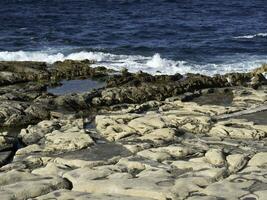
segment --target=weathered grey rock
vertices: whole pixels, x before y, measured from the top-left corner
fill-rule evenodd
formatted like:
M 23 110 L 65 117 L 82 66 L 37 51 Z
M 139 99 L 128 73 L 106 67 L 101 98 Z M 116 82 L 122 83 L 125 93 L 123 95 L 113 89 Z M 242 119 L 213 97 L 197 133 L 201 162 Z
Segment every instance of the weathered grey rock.
M 68 130 L 64 132 L 62 132 L 57 130 L 46 135 L 44 141 L 45 139 L 45 146 L 44 151 L 52 151 L 50 152 L 59 151 L 63 152 L 66 151 L 71 151 L 88 147 L 93 144 L 94 144 L 94 142 L 90 136 L 83 130 L 76 131 Z
M 211 163 L 201 162 L 188 161 L 176 160 L 178 161 L 173 161 L 171 165 L 179 169 L 183 169 L 183 170 L 187 169 L 191 170 L 196 171 L 212 168 L 213 168 L 213 165 L 209 164 Z
M 256 154 L 250 159 L 249 163 L 248 161 L 248 166 L 256 166 L 254 167 L 258 166 L 261 167 L 259 166 L 263 166 L 267 165 L 267 152 L 261 152 Z
M 224 166 L 225 162 L 225 157 L 222 150 L 218 149 L 210 149 L 207 153 L 206 151 L 205 157 L 209 163 L 210 163 L 216 166 L 221 167 L 219 166 Z
M 121 200 L 140 200 L 140 198 L 138 197 L 127 196 L 123 195 L 107 194 L 95 194 L 82 192 L 72 191 L 61 189 L 63 190 L 60 190 L 54 191 L 46 195 L 40 196 L 34 199 L 39 200 L 45 200 L 50 199 L 65 200 L 69 199 L 82 200 L 112 200 L 116 199 Z M 142 198 L 142 200 L 151 200 L 154 198 Z
M 190 177 L 186 178 L 180 178 L 175 181 L 175 184 L 173 188 L 172 187 L 172 192 L 176 194 L 180 199 L 184 199 L 190 196 L 191 193 L 199 191 L 202 191 L 202 188 L 206 187 L 211 183 L 206 179 L 208 178 L 200 177 Z
M 265 125 L 256 125 L 252 122 L 248 122 L 247 120 L 237 119 L 230 119 L 230 120 L 218 122 L 210 131 L 208 134 L 212 136 L 227 137 L 235 138 L 248 139 L 260 139 L 266 137 L 267 133 L 267 126 Z
M 162 200 L 160 199 L 172 198 L 176 197 L 171 193 L 170 194 L 171 177 L 165 170 L 149 171 L 143 171 L 135 178 L 129 178 L 129 176 L 119 176 L 119 179 L 116 175 L 114 178 L 114 172 L 106 167 L 93 170 L 88 169 L 76 170 L 73 171 L 64 175 L 64 177 L 68 178 L 73 184 L 73 190 L 75 191 L 92 193 L 97 194 L 123 195 L 142 198 L 151 198 Z M 170 179 L 170 183 L 165 187 L 161 187 L 160 183 L 166 182 Z M 117 174 L 119 169 L 115 168 Z M 107 179 L 103 179 L 104 176 Z
M 1 189 L 0 194 L 1 198 L 8 199 L 16 199 L 20 200 L 31 198 L 45 194 L 54 190 L 61 189 L 70 189 L 70 185 L 69 182 L 61 178 L 57 177 L 53 177 L 39 176 L 35 175 L 25 172 L 21 172 L 13 170 L 5 173 L 0 173 L 0 181 Z
M 45 135 L 52 132 L 53 131 L 61 128 L 61 126 L 60 121 L 56 120 L 45 120 L 38 123 L 38 124 L 34 126 L 30 125 L 26 128 L 28 129 L 22 129 L 19 135 L 22 140 L 25 144 L 33 144 L 38 143 L 40 139 L 44 138 Z
M 246 155 L 240 154 L 235 154 L 231 155 L 228 155 L 226 159 L 228 163 L 229 167 L 228 168 L 231 173 L 233 173 L 237 172 L 243 168 L 247 163 L 248 159 Z
M 0 125 L 8 126 L 32 124 L 21 130 L 19 137 L 26 146 L 17 150 L 13 159 L 12 151 L 16 134 L 1 134 L 0 139 L 0 161 L 13 160 L 0 168 L 0 199 L 46 199 L 50 198 L 59 199 L 158 199 L 162 200 L 171 199 L 198 199 L 202 200 L 264 198 L 266 189 L 266 164 L 264 160 L 266 149 L 267 120 L 258 119 L 257 113 L 263 110 L 267 100 L 265 81 L 261 71 L 253 73 L 234 73 L 212 77 L 189 74 L 181 80 L 181 75 L 167 76 L 152 76 L 144 73 L 132 74 L 124 70 L 121 75 L 113 75 L 107 82 L 107 87 L 96 91 L 80 94 L 57 96 L 46 93 L 45 86 L 66 78 L 81 77 L 102 77 L 107 75 L 108 70 L 101 68 L 90 68 L 91 61 L 67 61 L 54 63 L 48 71 L 45 64 L 35 63 L 0 63 L 0 85 L 11 84 L 0 88 Z M 86 125 L 80 117 L 88 114 L 97 114 L 94 122 L 84 130 Z M 212 103 L 215 96 L 223 99 Z M 250 118 L 243 115 L 251 113 L 256 115 Z M 42 79 L 43 83 L 28 82 Z M 243 85 L 252 87 L 230 87 Z M 66 115 L 66 111 L 77 114 Z M 219 89 L 212 89 L 212 87 L 226 87 Z M 17 82 L 25 82 L 19 87 Z
M 250 191 L 246 190 L 246 188 L 248 188 L 255 182 L 253 181 L 237 182 L 230 182 L 226 180 L 224 180 L 217 183 L 212 184 L 206 187 L 202 192 L 203 193 L 207 195 L 213 196 L 221 198 L 230 199 L 240 199 L 242 196 L 250 194 Z
M 50 162 L 44 167 L 35 169 L 30 173 L 35 174 L 42 176 L 58 176 L 62 177 L 64 174 L 65 173 L 71 170 L 71 168 L 65 165 L 62 165 L 51 162 Z
M 161 162 L 161 161 L 168 160 L 174 158 L 182 158 L 193 152 L 189 148 L 180 146 L 168 146 L 166 147 L 152 148 L 138 152 L 137 155 L 153 160 Z
M 12 72 L 4 71 L 0 71 L 0 85 L 7 85 L 17 83 L 24 82 L 25 80 L 25 78 L 18 74 Z
M 24 154 L 36 152 L 40 151 L 41 152 L 53 152 L 57 153 L 61 152 L 78 150 L 81 149 L 86 148 L 94 144 L 93 139 L 87 134 L 83 128 L 83 119 L 70 119 L 68 120 L 56 120 L 48 121 L 46 120 L 41 122 L 34 126 L 30 125 L 27 129 L 22 129 L 20 135 L 23 141 L 27 144 L 38 143 L 38 144 L 31 145 L 25 148 L 18 151 L 16 156 L 20 156 Z
M 28 124 L 37 122 L 48 117 L 49 115 L 49 110 L 45 109 L 44 106 L 39 104 L 31 105 L 27 102 L 9 101 L 1 101 L 0 104 L 0 125 L 3 126 L 19 126 L 26 125 Z

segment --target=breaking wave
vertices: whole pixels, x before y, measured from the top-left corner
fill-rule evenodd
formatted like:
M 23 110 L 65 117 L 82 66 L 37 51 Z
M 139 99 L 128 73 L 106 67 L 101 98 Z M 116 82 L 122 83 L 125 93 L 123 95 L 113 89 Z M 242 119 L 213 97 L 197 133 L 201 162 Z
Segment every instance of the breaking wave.
M 208 75 L 221 74 L 232 72 L 246 72 L 258 67 L 263 63 L 267 63 L 267 56 L 263 57 L 254 57 L 238 59 L 231 59 L 220 64 L 209 63 L 205 64 L 196 64 L 192 62 L 188 61 L 178 61 L 162 58 L 160 54 L 156 54 L 153 56 L 127 55 L 118 55 L 109 53 L 97 52 L 89 52 L 83 51 L 66 55 L 62 53 L 57 53 L 46 51 L 20 51 L 12 52 L 4 51 L 0 53 L 0 61 L 40 61 L 44 62 L 51 63 L 58 61 L 63 61 L 67 59 L 78 60 L 88 59 L 90 60 L 94 60 L 97 62 L 92 66 L 104 66 L 116 70 L 120 70 L 125 67 L 131 72 L 135 72 L 142 71 L 152 74 L 172 74 L 179 73 L 183 74 L 190 73 L 199 73 Z

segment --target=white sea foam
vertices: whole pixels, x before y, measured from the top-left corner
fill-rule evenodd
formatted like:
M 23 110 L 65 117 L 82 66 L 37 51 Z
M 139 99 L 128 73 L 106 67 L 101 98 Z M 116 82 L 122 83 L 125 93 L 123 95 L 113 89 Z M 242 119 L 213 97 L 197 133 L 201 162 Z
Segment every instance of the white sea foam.
M 22 51 L 18 51 L 14 52 L 2 51 L 4 52 L 0 52 L 0 60 L 3 61 L 39 61 L 43 62 L 52 63 L 57 61 L 61 61 L 65 59 L 65 57 L 62 53 L 50 54 L 46 52 L 38 51 L 32 52 Z
M 247 35 L 234 37 L 234 38 L 239 39 L 251 39 L 257 37 L 267 37 L 267 33 L 260 33 L 252 35 Z
M 26 51 L 9 52 L 5 51 L 6 52 L 0 52 L 0 61 L 40 61 L 50 63 L 57 61 L 62 61 L 67 59 L 78 60 L 88 59 L 91 60 L 95 60 L 96 62 L 95 66 L 104 66 L 112 69 L 119 70 L 125 67 L 131 72 L 135 72 L 142 71 L 147 72 L 153 74 L 172 74 L 179 73 L 183 74 L 188 73 L 198 73 L 210 75 L 218 74 L 222 74 L 230 72 L 244 72 L 249 71 L 259 66 L 263 63 L 267 63 L 267 56 L 263 57 L 250 57 L 244 56 L 238 59 L 238 57 L 229 59 L 230 58 L 225 59 L 226 61 L 222 64 L 215 64 L 211 63 L 205 64 L 197 64 L 189 62 L 183 61 L 176 61 L 164 58 L 162 58 L 160 54 L 156 54 L 152 57 L 136 55 L 117 55 L 108 53 L 98 52 L 86 52 L 84 51 L 65 55 L 62 53 L 56 53 L 53 51 L 36 51 L 32 52 Z

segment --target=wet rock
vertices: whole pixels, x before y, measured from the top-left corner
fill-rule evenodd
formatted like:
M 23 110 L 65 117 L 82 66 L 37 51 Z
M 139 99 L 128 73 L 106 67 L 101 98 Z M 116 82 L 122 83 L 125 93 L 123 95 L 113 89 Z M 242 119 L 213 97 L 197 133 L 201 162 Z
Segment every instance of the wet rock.
M 267 64 L 263 64 L 261 67 L 257 68 L 252 71 L 253 74 L 263 74 L 267 72 Z
M 247 86 L 250 82 L 253 76 L 249 73 L 230 73 L 223 76 L 227 79 L 228 83 L 230 83 L 231 86 L 235 86 L 240 85 Z
M 8 135 L 8 132 L 2 132 L 4 133 L 0 133 L 0 151 L 2 151 L 8 149 L 13 149 L 14 146 L 16 142 L 16 138 L 13 137 Z
M 8 85 L 18 83 L 25 82 L 26 80 L 26 78 L 21 76 L 21 75 L 11 72 L 4 71 L 0 71 L 0 85 Z
M 59 96 L 54 99 L 52 103 L 54 104 L 56 109 L 61 110 L 71 111 L 75 111 L 77 112 L 83 110 L 90 109 L 94 110 L 96 107 L 92 105 L 93 98 L 95 98 L 100 95 L 101 90 L 97 90 L 95 91 L 78 94 L 75 93 L 71 94 L 67 94 Z
M 39 104 L 35 104 L 31 105 L 30 103 L 15 101 L 2 101 L 0 104 L 0 126 L 19 126 L 26 125 L 28 124 L 37 122 L 41 120 L 49 117 L 49 110 L 47 110 L 44 106 Z
M 267 83 L 267 81 L 264 75 L 262 74 L 257 74 L 253 76 L 251 80 L 251 85 L 252 83 L 253 88 L 256 88 L 262 85 Z
M 142 72 L 134 74 L 132 74 L 126 71 L 125 71 L 120 75 L 116 75 L 112 77 L 110 77 L 107 81 L 107 87 L 126 86 L 139 86 L 145 83 L 156 83 L 165 84 L 170 82 L 174 82 L 179 80 L 183 78 L 183 76 L 179 74 L 171 75 L 157 75 L 155 76 Z
M 11 158 L 12 158 L 13 152 L 14 151 L 1 151 L 0 154 L 0 166 L 2 166 L 8 163 Z
M 228 84 L 226 79 L 221 77 L 212 78 L 207 76 L 197 75 L 192 75 L 181 81 L 176 77 L 173 81 L 165 81 L 163 85 L 161 81 L 153 80 L 148 81 L 140 85 L 135 83 L 130 86 L 126 85 L 125 87 L 122 83 L 122 86 L 118 85 L 117 87 L 108 88 L 102 91 L 101 96 L 94 99 L 93 102 L 98 105 L 112 105 L 122 103 L 142 103 L 146 101 L 153 100 L 162 100 L 169 97 L 185 93 L 186 92 L 193 92 L 193 91 L 210 87 L 222 87 Z M 111 83 L 112 86 L 117 84 Z
M 265 166 L 266 138 L 267 128 L 264 119 L 260 123 L 253 119 L 243 118 L 244 113 L 253 112 L 253 117 L 259 119 L 258 112 L 263 110 L 267 100 L 263 75 L 259 73 L 234 73 L 210 77 L 197 74 L 188 74 L 183 77 L 178 74 L 171 76 L 154 76 L 143 73 L 132 74 L 124 70 L 121 75 L 110 74 L 107 87 L 95 91 L 78 94 L 56 96 L 46 92 L 46 86 L 56 83 L 62 79 L 97 77 L 106 79 L 110 71 L 104 68 L 91 68 L 92 61 L 72 61 L 68 60 L 47 66 L 39 63 L 26 63 L 0 64 L 0 84 L 13 84 L 0 87 L 0 125 L 11 125 L 32 124 L 20 131 L 19 137 L 26 146 L 17 150 L 13 159 L 13 150 L 17 135 L 0 134 L 0 162 L 4 160 L 6 165 L 0 168 L 1 199 L 28 199 L 32 198 L 43 199 L 51 198 L 62 199 L 70 198 L 79 199 L 195 199 L 243 199 L 264 196 L 267 182 Z M 88 118 L 91 124 L 87 126 L 81 116 L 88 117 L 88 114 L 97 116 Z M 257 90 L 252 88 L 253 84 L 257 86 Z M 20 80 L 24 84 L 17 84 Z M 9 158 L 12 162 L 6 163 Z M 25 69 L 19 69 L 25 65 Z
M 11 84 L 17 82 L 33 81 L 45 79 L 48 79 L 50 75 L 48 71 L 47 72 L 47 67 L 46 63 L 42 62 L 34 62 L 30 61 L 18 62 L 2 62 L 4 61 L 0 62 L 0 71 L 5 71 L 9 72 L 8 76 L 12 75 L 13 77 L 12 79 L 16 82 L 12 81 L 8 84 Z
M 113 71 L 107 69 L 103 67 L 99 67 L 93 68 L 89 66 L 94 63 L 94 61 L 86 60 L 76 61 L 70 60 L 66 60 L 64 61 L 58 61 L 53 64 L 52 69 L 52 75 L 51 79 L 54 80 L 69 79 L 78 78 L 76 77 L 83 78 L 89 78 L 87 77 L 93 78 L 97 78 L 106 76 L 108 72 Z

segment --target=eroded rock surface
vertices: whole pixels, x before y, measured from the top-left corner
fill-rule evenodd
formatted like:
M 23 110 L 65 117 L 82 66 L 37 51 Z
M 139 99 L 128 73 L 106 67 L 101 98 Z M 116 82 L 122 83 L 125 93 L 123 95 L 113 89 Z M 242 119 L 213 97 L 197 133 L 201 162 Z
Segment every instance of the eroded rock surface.
M 261 75 L 267 71 L 265 66 L 253 72 L 241 74 L 236 73 L 211 77 L 189 74 L 186 78 L 178 74 L 171 76 L 153 76 L 143 73 L 133 74 L 123 71 L 121 75 L 111 75 L 107 81 L 107 87 L 92 92 L 58 96 L 48 94 L 45 89 L 46 85 L 64 78 L 69 79 L 76 77 L 105 77 L 109 71 L 104 68 L 90 68 L 91 61 L 65 61 L 54 63 L 48 71 L 45 63 L 0 63 L 0 85 L 0 120 L 1 126 L 18 126 L 14 132 L 7 129 L 0 130 L 0 199 L 57 199 L 61 200 L 74 199 L 116 199 L 135 200 L 139 199 L 150 200 L 216 200 L 225 199 L 233 200 L 250 199 L 265 200 L 267 193 L 267 123 L 264 117 L 267 105 L 267 88 L 264 84 L 266 80 Z M 34 84 L 37 79 L 40 84 Z

